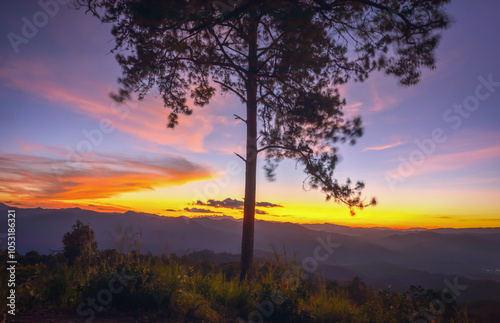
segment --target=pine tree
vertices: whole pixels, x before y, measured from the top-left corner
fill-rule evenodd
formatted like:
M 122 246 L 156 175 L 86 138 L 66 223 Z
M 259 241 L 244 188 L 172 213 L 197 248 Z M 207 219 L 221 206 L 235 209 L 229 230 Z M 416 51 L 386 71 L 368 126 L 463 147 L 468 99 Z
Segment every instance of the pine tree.
M 257 155 L 265 154 L 265 170 L 269 179 L 273 179 L 278 162 L 288 157 L 294 159 L 304 166 L 307 184 L 324 192 L 327 199 L 347 205 L 354 215 L 354 209 L 374 204 L 375 200 L 365 203 L 361 196 L 362 182 L 339 183 L 333 176 L 338 160 L 337 143 L 354 144 L 362 134 L 361 118 L 346 120 L 341 112 L 347 101 L 339 95 L 338 86 L 349 81 L 364 81 L 371 72 L 378 70 L 397 77 L 403 86 L 418 83 L 422 68 L 435 68 L 435 53 L 440 37 L 440 31 L 448 26 L 449 20 L 443 9 L 448 0 L 257 0 L 253 1 L 173 0 L 79 0 L 79 5 L 105 22 L 113 24 L 112 32 L 116 41 L 114 52 L 124 74 L 119 80 L 122 89 L 113 98 L 119 102 L 131 99 L 135 92 L 141 100 L 154 85 L 158 87 L 166 107 L 170 108 L 168 127 L 172 128 L 179 123 L 179 115 L 190 115 L 193 111 L 186 101 L 188 94 L 194 101 L 194 105 L 202 107 L 208 104 L 218 88 L 222 91 L 236 95 L 246 107 L 246 118 L 235 116 L 246 124 L 247 139 L 245 156 L 240 156 L 246 165 L 241 278 L 245 278 L 252 264 L 253 250 Z

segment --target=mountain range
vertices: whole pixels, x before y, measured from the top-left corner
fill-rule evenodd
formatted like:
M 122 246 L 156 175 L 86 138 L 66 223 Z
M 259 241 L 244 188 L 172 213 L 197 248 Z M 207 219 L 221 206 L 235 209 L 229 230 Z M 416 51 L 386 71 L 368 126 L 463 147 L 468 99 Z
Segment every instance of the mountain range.
M 389 285 L 396 290 L 407 290 L 410 285 L 419 285 L 440 290 L 446 287 L 446 280 L 451 283 L 456 279 L 468 288 L 460 296 L 462 301 L 486 298 L 500 300 L 500 228 L 432 229 L 353 228 L 334 224 L 300 224 L 257 220 L 255 224 L 255 257 L 266 257 L 281 256 L 294 261 L 303 268 L 329 279 L 350 280 L 357 276 L 372 286 L 386 289 Z M 123 213 L 105 213 L 77 208 L 57 209 L 27 208 L 16 208 L 0 203 L 0 212 L 5 214 L 8 209 L 16 209 L 16 231 L 17 251 L 23 254 L 34 249 L 42 254 L 62 251 L 62 236 L 70 231 L 77 220 L 90 225 L 93 230 L 100 249 L 115 249 L 122 252 L 137 250 L 159 255 L 175 253 L 181 255 L 208 249 L 218 253 L 240 254 L 242 224 L 240 220 L 225 216 L 208 216 L 196 218 L 181 217 L 168 217 L 130 211 Z M 0 221 L 0 248 L 6 249 L 7 221 Z

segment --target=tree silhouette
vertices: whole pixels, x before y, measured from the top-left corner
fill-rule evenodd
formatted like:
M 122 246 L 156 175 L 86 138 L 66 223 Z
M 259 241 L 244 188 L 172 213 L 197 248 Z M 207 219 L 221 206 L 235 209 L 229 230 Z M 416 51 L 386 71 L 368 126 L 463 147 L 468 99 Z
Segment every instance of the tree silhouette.
M 68 261 L 69 265 L 73 265 L 79 257 L 84 257 L 88 258 L 97 251 L 97 243 L 95 240 L 95 235 L 93 230 L 89 226 L 84 224 L 78 219 L 72 227 L 73 230 L 71 232 L 67 232 L 63 237 L 62 241 L 64 246 L 64 254 Z
M 365 203 L 361 197 L 362 182 L 340 184 L 333 176 L 338 160 L 337 143 L 353 144 L 362 134 L 361 118 L 345 120 L 342 110 L 346 101 L 339 95 L 338 86 L 349 81 L 364 81 L 372 71 L 381 70 L 398 78 L 403 86 L 418 83 L 422 67 L 435 68 L 434 53 L 440 38 L 439 31 L 447 27 L 448 19 L 442 8 L 449 0 L 256 0 L 252 1 L 170 0 L 78 0 L 79 5 L 105 22 L 114 24 L 112 30 L 116 43 L 114 51 L 124 75 L 118 80 L 122 88 L 112 97 L 119 102 L 130 99 L 135 92 L 141 101 L 154 86 L 158 87 L 166 107 L 170 108 L 168 127 L 173 129 L 178 123 L 180 115 L 190 115 L 193 111 L 187 104 L 187 95 L 192 98 L 195 106 L 204 107 L 214 95 L 217 85 L 222 92 L 234 93 L 246 106 L 246 118 L 234 115 L 247 125 L 246 157 L 240 156 L 246 165 L 241 278 L 245 277 L 252 264 L 253 248 L 257 155 L 264 152 L 266 176 L 272 180 L 279 161 L 286 158 L 294 159 L 304 166 L 306 177 L 305 184 L 325 192 L 326 199 L 347 205 L 354 215 L 353 208 L 362 208 L 375 202 Z

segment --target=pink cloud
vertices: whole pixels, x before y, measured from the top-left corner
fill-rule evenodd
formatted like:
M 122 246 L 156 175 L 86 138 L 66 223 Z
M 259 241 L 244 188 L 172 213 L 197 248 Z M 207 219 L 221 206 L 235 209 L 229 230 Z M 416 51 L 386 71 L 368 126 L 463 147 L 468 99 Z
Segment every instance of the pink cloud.
M 403 144 L 401 141 L 398 141 L 398 142 L 382 146 L 379 146 L 369 147 L 362 150 L 363 151 L 375 150 L 376 151 L 383 150 L 395 147 L 400 145 Z
M 17 139 L 16 141 L 24 152 L 29 153 L 36 150 L 40 150 L 44 149 L 44 146 L 37 144 L 30 144 L 20 139 Z
M 28 62 L 13 62 L 10 66 L 0 69 L 0 79 L 10 86 L 27 91 L 51 101 L 59 103 L 65 108 L 100 120 L 109 119 L 117 129 L 139 140 L 155 145 L 169 145 L 181 151 L 206 152 L 205 138 L 220 125 L 231 125 L 236 123 L 223 116 L 210 114 L 207 109 L 195 108 L 192 116 L 180 116 L 180 122 L 176 129 L 166 129 L 167 117 L 170 112 L 159 99 L 149 98 L 143 101 L 118 106 L 110 99 L 108 95 L 112 88 L 103 84 L 88 85 L 90 81 L 81 80 L 82 87 L 73 88 L 64 84 L 61 80 L 55 80 L 55 76 L 42 63 Z M 24 149 L 32 149 L 25 145 Z
M 460 170 L 470 166 L 477 165 L 484 162 L 500 158 L 500 146 L 493 146 L 486 148 L 478 149 L 476 150 L 429 156 L 424 159 L 421 165 L 414 165 L 411 172 L 405 172 L 404 177 L 411 177 L 415 176 L 454 171 Z M 398 168 L 391 171 L 398 175 Z M 469 174 L 464 173 L 464 177 Z M 409 163 L 408 158 L 405 159 Z
M 388 108 L 399 100 L 397 98 L 392 96 L 388 96 L 380 97 L 380 96 L 372 83 L 371 89 L 372 87 L 373 101 L 374 106 L 369 110 L 376 112 L 381 111 Z
M 458 184 L 467 185 L 472 184 L 500 184 L 500 177 L 465 177 L 455 183 Z
M 500 145 L 491 147 L 470 151 L 431 156 L 420 169 L 420 173 L 429 173 L 462 169 L 463 168 L 485 161 L 500 157 Z
M 351 104 L 347 104 L 343 109 L 344 115 L 347 119 L 355 117 L 360 115 L 360 107 L 364 105 L 363 104 L 362 102 L 358 102 Z

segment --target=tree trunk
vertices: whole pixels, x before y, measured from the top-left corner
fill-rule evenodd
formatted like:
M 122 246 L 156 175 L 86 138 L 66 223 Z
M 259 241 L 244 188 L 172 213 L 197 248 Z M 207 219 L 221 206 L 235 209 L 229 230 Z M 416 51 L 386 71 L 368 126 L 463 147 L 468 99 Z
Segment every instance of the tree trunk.
M 254 220 L 256 197 L 256 166 L 257 162 L 256 153 L 256 111 L 249 108 L 247 108 L 248 113 L 247 121 L 249 124 L 247 127 L 247 138 L 246 159 L 245 190 L 244 209 L 242 242 L 241 257 L 241 267 L 240 280 L 244 280 L 251 268 L 253 260 L 254 232 Z M 254 126 L 250 126 L 251 120 L 253 117 L 254 121 Z M 251 117 L 251 114 L 255 115 Z
M 253 260 L 254 232 L 254 221 L 256 197 L 256 176 L 257 154 L 257 81 L 256 77 L 257 63 L 257 21 L 253 19 L 250 23 L 248 34 L 249 46 L 249 67 L 248 78 L 246 83 L 247 97 L 247 117 L 246 121 L 247 131 L 246 160 L 245 187 L 244 211 L 242 240 L 240 281 L 244 280 L 250 273 Z

